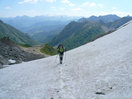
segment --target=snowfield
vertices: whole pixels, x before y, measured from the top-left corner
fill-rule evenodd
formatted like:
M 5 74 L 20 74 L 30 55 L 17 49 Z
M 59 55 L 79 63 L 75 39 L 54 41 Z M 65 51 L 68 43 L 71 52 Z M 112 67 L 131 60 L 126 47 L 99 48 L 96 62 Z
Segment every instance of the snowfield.
M 1 69 L 0 70 L 0 99 L 132 99 L 132 21 L 131 21 L 120 28 L 116 31 L 101 38 L 97 39 L 97 40 L 82 46 L 67 52 L 64 57 L 64 64 L 60 65 L 59 63 L 58 56 L 54 56 L 42 59 L 37 60 L 14 65 Z

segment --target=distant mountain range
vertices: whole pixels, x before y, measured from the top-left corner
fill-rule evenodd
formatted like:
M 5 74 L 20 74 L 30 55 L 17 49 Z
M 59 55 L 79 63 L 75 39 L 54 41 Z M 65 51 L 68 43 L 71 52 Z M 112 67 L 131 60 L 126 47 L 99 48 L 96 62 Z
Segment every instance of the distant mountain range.
M 42 16 L 32 17 L 24 16 L 12 18 L 0 18 L 5 22 L 11 25 L 8 25 L 6 24 L 1 21 L 0 23 L 1 27 L 0 36 L 2 37 L 8 35 L 6 36 L 10 36 L 12 40 L 18 43 L 21 43 L 33 45 L 37 43 L 34 40 L 38 41 L 40 43 L 45 43 L 49 42 L 52 46 L 55 46 L 59 44 L 59 43 L 63 43 L 68 50 L 89 42 L 92 41 L 97 38 L 111 32 L 112 31 L 116 29 L 125 23 L 132 19 L 132 17 L 129 16 L 125 17 L 122 18 L 116 15 L 106 15 L 104 16 L 92 16 L 88 18 L 81 18 L 77 17 L 57 16 Z M 24 33 L 20 32 L 19 30 L 21 30 L 26 33 Z M 11 27 L 14 26 L 15 28 Z M 30 36 L 30 37 L 28 36 L 29 34 Z
M 64 28 L 67 23 L 68 25 L 68 22 L 64 22 L 63 20 L 63 22 L 59 21 L 45 21 L 37 23 L 36 23 L 29 27 L 27 31 L 27 32 L 32 38 L 41 43 L 46 43 L 52 39 L 54 38 L 52 37 L 54 37 L 61 32 L 63 28 Z
M 17 29 L 25 33 L 28 33 L 32 38 L 41 43 L 46 43 L 52 39 L 57 35 L 55 34 L 59 34 L 60 32 L 65 26 L 67 24 L 73 20 L 76 20 L 80 17 L 76 17 L 60 16 L 39 16 L 33 17 L 23 16 L 19 16 L 21 17 L 7 18 L 1 18 L 1 20 L 2 20 L 6 23 L 11 25 Z
M 114 15 L 113 16 L 111 20 L 108 15 L 103 17 L 108 17 L 107 23 L 105 20 L 107 19 L 104 18 L 100 19 L 102 17 L 98 17 L 96 18 L 100 18 L 95 20 L 97 21 L 93 20 L 92 21 L 90 17 L 90 21 L 89 18 L 83 18 L 83 21 L 82 18 L 80 19 L 76 22 L 74 21 L 70 23 L 54 38 L 53 38 L 51 42 L 48 43 L 52 45 L 53 46 L 55 46 L 61 43 L 64 44 L 65 47 L 69 50 L 89 42 L 95 40 L 95 39 L 108 33 L 110 33 L 110 31 L 112 31 L 118 28 L 119 27 L 132 19 L 132 17 L 128 16 L 127 17 L 119 18 Z
M 78 20 L 79 22 L 90 21 L 95 22 L 100 20 L 104 22 L 104 23 L 113 22 L 116 20 L 122 18 L 120 17 L 119 16 L 110 14 L 111 15 L 100 16 L 96 17 L 98 16 L 92 16 L 88 18 L 81 18 Z
M 5 18 L 0 18 L 0 19 L 6 23 L 11 25 L 17 29 L 22 30 L 20 31 L 25 32 L 30 29 L 27 28 L 37 23 L 46 22 L 48 25 L 48 21 L 54 22 L 55 21 L 65 22 L 69 21 L 70 22 L 72 20 L 78 19 L 81 17 L 75 17 L 61 16 L 37 16 L 33 17 L 25 16 L 19 16 L 15 17 L 11 17 Z
M 16 43 L 23 44 L 34 45 L 38 43 L 35 41 L 26 34 L 20 31 L 9 25 L 4 23 L 4 22 L 0 20 L 0 38 L 7 37 L 8 37 Z

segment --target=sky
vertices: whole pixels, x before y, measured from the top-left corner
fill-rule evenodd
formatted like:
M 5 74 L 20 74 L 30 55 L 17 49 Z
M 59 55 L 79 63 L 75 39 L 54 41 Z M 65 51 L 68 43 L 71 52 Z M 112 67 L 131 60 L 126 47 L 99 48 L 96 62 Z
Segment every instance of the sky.
M 132 8 L 131 3 L 132 5 L 132 0 L 0 0 L 0 17 L 8 17 L 25 16 L 23 15 L 30 16 L 42 16 L 40 15 L 53 16 L 63 15 L 70 16 L 81 16 L 88 17 L 93 15 L 97 16 L 102 15 L 112 14 L 116 14 L 121 17 L 129 15 L 132 16 Z

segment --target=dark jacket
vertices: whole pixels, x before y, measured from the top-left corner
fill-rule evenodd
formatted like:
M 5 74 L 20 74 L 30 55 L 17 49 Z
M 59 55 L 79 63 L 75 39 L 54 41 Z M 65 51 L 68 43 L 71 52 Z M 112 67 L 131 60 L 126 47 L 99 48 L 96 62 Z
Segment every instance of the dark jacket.
M 61 43 L 59 46 L 58 44 L 57 50 L 59 54 L 64 54 L 65 50 L 65 49 Z M 62 50 L 64 51 L 61 51 Z

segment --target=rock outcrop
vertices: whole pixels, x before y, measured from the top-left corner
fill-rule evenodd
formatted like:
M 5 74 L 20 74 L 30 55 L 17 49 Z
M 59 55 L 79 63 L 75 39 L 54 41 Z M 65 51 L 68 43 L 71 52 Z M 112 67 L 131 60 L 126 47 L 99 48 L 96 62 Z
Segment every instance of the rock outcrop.
M 21 63 L 23 61 L 29 61 L 41 58 L 44 58 L 44 55 L 35 54 L 23 51 L 18 45 L 17 47 L 17 43 L 16 45 L 11 39 L 10 41 L 9 37 L 5 37 L 1 39 L 0 42 L 0 68 L 4 67 L 2 66 L 5 65 L 15 64 L 8 60 L 14 60 L 16 64 L 17 63 Z

